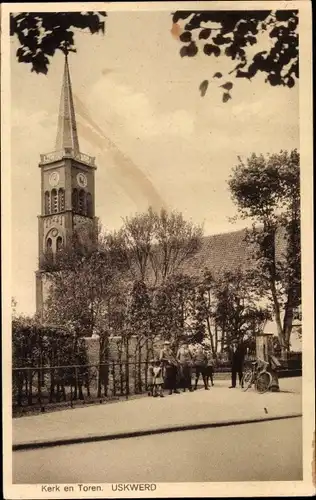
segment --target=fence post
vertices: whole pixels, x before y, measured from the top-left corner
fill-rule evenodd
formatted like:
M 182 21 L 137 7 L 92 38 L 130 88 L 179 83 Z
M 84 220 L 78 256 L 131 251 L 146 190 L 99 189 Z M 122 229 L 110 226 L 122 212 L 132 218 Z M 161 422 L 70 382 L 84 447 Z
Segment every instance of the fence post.
M 75 384 L 74 399 L 78 400 L 78 375 L 77 366 L 75 366 Z
M 41 369 L 39 364 L 39 368 L 37 372 L 37 384 L 38 398 L 38 402 L 40 406 L 41 404 Z
M 120 359 L 119 364 L 120 382 L 120 392 L 122 396 L 124 393 L 124 379 L 123 368 L 122 359 Z
M 23 391 L 23 373 L 20 372 L 20 370 L 15 372 L 17 375 L 17 383 L 18 389 L 17 400 L 18 406 L 22 407 Z
M 143 351 L 143 347 L 140 343 L 139 350 L 139 390 L 141 394 L 143 391 L 143 380 L 142 376 L 143 360 L 143 355 L 142 357 Z
M 72 369 L 70 372 L 71 373 L 70 380 L 70 405 L 72 409 L 73 407 L 73 382 L 75 379 L 75 373 L 72 373 Z
M 33 403 L 33 399 L 32 384 L 32 368 L 28 368 L 27 372 L 28 374 L 28 404 L 30 407 Z
M 112 363 L 113 383 L 113 396 L 116 396 L 116 384 L 115 363 L 113 359 Z

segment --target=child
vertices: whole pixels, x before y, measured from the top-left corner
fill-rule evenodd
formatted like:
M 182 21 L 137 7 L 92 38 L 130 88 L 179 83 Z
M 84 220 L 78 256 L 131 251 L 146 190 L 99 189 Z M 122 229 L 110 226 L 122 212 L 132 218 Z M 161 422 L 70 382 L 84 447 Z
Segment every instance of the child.
M 164 397 L 163 392 L 163 383 L 164 383 L 162 371 L 162 367 L 161 362 L 158 360 L 154 362 L 153 371 L 153 378 L 152 393 L 153 397 L 157 397 L 159 395 L 160 397 Z
M 149 396 L 153 396 L 153 388 L 154 370 L 154 365 L 155 361 L 154 359 L 150 359 L 149 362 L 147 374 L 148 395 Z

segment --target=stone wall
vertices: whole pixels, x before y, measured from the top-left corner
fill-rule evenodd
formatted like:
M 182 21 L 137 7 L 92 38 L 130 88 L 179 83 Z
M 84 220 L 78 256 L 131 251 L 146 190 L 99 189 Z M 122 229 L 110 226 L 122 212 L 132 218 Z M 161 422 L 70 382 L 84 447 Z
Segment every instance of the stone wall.
M 163 344 L 163 340 L 156 340 L 152 346 L 149 342 L 146 345 L 143 341 L 140 350 L 139 347 L 138 338 L 134 336 L 130 338 L 128 347 L 129 353 L 129 361 L 134 362 L 136 357 L 138 359 L 140 355 L 142 361 L 153 358 L 158 357 Z M 109 337 L 109 353 L 108 360 L 111 362 L 126 362 L 126 348 L 122 344 L 122 337 L 118 336 Z M 87 348 L 88 358 L 88 364 L 95 365 L 99 364 L 100 343 L 98 337 L 86 337 L 85 340 Z

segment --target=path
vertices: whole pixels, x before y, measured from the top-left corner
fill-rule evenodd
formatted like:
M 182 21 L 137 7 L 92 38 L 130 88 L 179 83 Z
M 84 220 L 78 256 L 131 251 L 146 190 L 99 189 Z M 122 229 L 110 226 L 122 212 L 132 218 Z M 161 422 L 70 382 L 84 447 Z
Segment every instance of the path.
M 50 446 L 55 445 L 115 438 L 188 428 L 199 428 L 251 421 L 266 420 L 300 415 L 302 411 L 302 399 L 301 395 L 302 383 L 302 378 L 280 379 L 280 392 L 274 393 L 259 394 L 252 389 L 245 392 L 238 388 L 228 389 L 229 381 L 220 380 L 208 391 L 201 389 L 191 393 L 182 393 L 178 395 L 166 395 L 163 399 L 146 397 L 112 404 L 104 404 L 44 414 L 13 419 L 13 441 L 14 449 L 34 448 L 38 446 Z

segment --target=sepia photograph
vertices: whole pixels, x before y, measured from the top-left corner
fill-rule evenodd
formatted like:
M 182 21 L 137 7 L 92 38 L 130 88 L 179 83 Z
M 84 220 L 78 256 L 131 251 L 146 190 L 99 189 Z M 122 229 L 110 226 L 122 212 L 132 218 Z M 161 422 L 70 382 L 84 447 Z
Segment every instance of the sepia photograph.
M 3 365 L 5 484 L 6 498 L 74 498 L 224 496 L 257 496 L 315 494 L 314 433 L 313 215 L 312 186 L 311 8 L 309 2 L 174 2 L 2 4 L 2 208 L 3 328 Z

